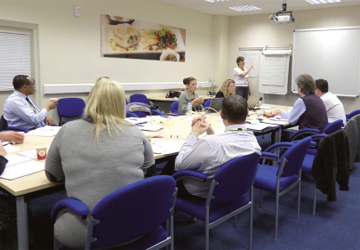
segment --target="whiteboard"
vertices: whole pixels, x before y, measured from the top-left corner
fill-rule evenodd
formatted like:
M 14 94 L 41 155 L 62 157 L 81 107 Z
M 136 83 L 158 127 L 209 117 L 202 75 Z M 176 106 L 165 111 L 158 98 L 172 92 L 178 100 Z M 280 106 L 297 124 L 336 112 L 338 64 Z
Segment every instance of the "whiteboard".
M 276 53 L 269 51 L 271 53 L 262 53 L 260 56 L 260 65 L 259 88 L 259 93 L 270 94 L 286 95 L 288 91 L 289 74 L 290 60 L 290 55 L 291 51 L 287 50 L 283 50 Z
M 302 74 L 310 74 L 315 80 L 320 78 L 328 80 L 329 86 L 329 91 L 340 96 L 356 97 L 359 93 L 360 79 L 359 75 L 360 69 L 360 27 L 344 27 L 342 28 L 311 29 L 295 30 L 293 36 L 293 53 L 292 76 L 292 91 L 297 93 L 297 87 L 295 81 L 296 77 Z
M 240 51 L 239 56 L 240 56 L 244 57 L 245 61 L 245 66 L 246 70 L 252 63 L 253 65 L 253 67 L 248 74 L 249 77 L 258 77 L 259 71 L 259 51 L 247 51 L 243 50 L 245 51 Z

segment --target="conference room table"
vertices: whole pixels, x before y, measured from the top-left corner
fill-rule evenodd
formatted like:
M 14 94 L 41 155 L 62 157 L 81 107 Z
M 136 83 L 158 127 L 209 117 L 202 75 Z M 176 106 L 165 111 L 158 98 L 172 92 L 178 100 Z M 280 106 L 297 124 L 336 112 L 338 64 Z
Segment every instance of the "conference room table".
M 43 190 L 50 189 L 63 184 L 48 181 L 43 170 L 42 171 L 13 180 L 8 180 L 0 178 L 0 188 L 6 191 L 16 199 L 17 228 L 18 236 L 18 249 L 29 249 L 28 226 L 28 210 L 27 197 L 35 193 Z M 166 140 L 174 142 L 175 141 L 182 142 L 191 131 L 191 122 L 194 117 L 201 114 L 193 114 L 192 116 L 162 117 L 150 117 L 152 123 L 157 124 L 161 122 L 163 128 L 157 131 L 143 131 L 151 140 L 153 144 Z M 35 146 L 45 145 L 49 147 L 54 137 L 52 136 L 35 136 L 25 135 L 25 139 L 23 144 L 12 145 L 20 150 L 8 154 L 17 154 L 24 151 L 35 150 Z M 225 129 L 219 114 L 214 114 L 205 114 L 206 118 L 211 124 L 216 133 L 220 133 Z M 274 126 L 262 133 L 274 132 L 278 134 L 276 138 L 281 138 L 281 129 L 285 126 L 281 125 Z M 168 154 L 166 153 L 154 153 L 154 158 L 157 160 L 165 158 L 171 155 L 177 154 L 179 147 L 178 149 Z M 283 110 L 288 110 L 287 107 L 270 105 L 273 107 Z M 249 121 L 256 119 L 257 115 L 253 114 L 248 120 Z M 255 131 L 255 133 L 261 134 L 261 131 Z M 45 162 L 45 159 L 38 162 Z

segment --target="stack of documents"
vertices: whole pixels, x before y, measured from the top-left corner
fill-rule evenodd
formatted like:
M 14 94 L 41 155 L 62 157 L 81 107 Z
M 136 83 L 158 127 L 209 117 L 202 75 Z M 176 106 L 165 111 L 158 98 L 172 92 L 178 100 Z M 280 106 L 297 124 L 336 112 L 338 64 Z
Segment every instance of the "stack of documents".
M 262 122 L 264 123 L 278 125 L 288 125 L 289 123 L 287 119 L 275 118 L 270 118 L 270 120 L 263 120 Z
M 1 178 L 9 180 L 12 180 L 44 170 L 44 165 L 46 164 L 35 161 L 30 158 L 19 155 L 7 155 L 6 158 L 8 162 L 4 171 L 0 177 Z

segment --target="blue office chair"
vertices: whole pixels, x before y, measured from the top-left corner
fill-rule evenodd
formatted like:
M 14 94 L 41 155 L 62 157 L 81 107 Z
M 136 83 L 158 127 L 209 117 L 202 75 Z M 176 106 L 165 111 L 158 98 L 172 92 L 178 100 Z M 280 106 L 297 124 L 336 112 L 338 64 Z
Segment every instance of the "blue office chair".
M 312 138 L 308 137 L 296 143 L 284 142 L 276 143 L 265 150 L 262 154 L 261 158 L 274 161 L 272 165 L 268 165 L 264 162 L 258 166 L 259 168 L 255 178 L 254 187 L 260 189 L 260 205 L 262 198 L 262 190 L 276 193 L 275 229 L 275 241 L 277 241 L 278 229 L 279 199 L 290 190 L 297 186 L 298 186 L 298 220 L 300 216 L 300 205 L 301 183 L 301 166 Z M 286 152 L 280 157 L 272 152 L 282 148 L 287 148 Z
M 319 134 L 321 131 L 317 129 L 308 128 L 304 128 L 293 133 L 290 137 L 290 141 L 294 141 L 300 138 L 300 139 L 307 136 L 311 136 L 317 134 Z M 322 132 L 324 134 L 331 134 L 341 129 L 343 124 L 343 120 L 339 119 L 327 125 Z
M 141 102 L 147 104 L 148 102 L 148 97 L 147 99 L 146 95 L 142 94 L 134 94 L 130 96 L 130 102 Z
M 111 193 L 98 202 L 94 209 L 90 212 L 86 204 L 77 199 L 69 198 L 62 200 L 55 204 L 51 212 L 51 218 L 56 219 L 64 213 L 69 211 L 88 221 L 86 249 L 104 248 L 129 249 L 160 249 L 169 245 L 173 250 L 173 213 L 176 195 L 175 180 L 169 176 L 155 176 L 129 184 Z M 55 239 L 55 249 L 61 248 L 61 243 Z M 166 222 L 167 227 L 166 231 L 161 225 Z
M 204 108 L 208 108 L 210 105 L 212 100 L 210 99 L 209 99 L 205 101 L 204 104 Z
M 59 124 L 60 126 L 69 121 L 69 120 L 64 121 L 63 118 L 71 119 L 71 120 L 75 118 L 82 118 L 85 106 L 85 102 L 80 98 L 63 98 L 58 100 L 57 113 L 58 111 L 59 120 Z
M 211 185 L 207 199 L 197 198 L 189 200 L 185 198 L 178 197 L 176 201 L 176 208 L 205 222 L 205 249 L 209 249 L 209 231 L 216 226 L 244 211 L 250 209 L 249 242 L 249 248 L 252 249 L 252 231 L 253 209 L 252 197 L 253 195 L 252 188 L 258 165 L 259 155 L 255 153 L 253 154 L 233 159 L 222 166 L 217 172 L 211 181 Z M 207 175 L 203 173 L 191 170 L 183 170 L 175 173 L 173 176 L 178 182 L 184 178 L 189 178 L 196 179 L 202 182 L 207 180 Z M 250 190 L 250 196 L 247 194 Z
M 353 116 L 360 114 L 360 109 L 356 110 L 355 110 L 351 112 L 348 114 L 346 114 L 346 121 L 350 120 Z
M 339 129 L 333 133 L 329 134 L 319 134 L 311 136 L 312 140 L 316 143 L 316 148 L 308 150 L 301 167 L 302 169 L 302 173 L 306 175 L 314 176 L 313 169 L 314 161 L 316 156 L 318 152 L 319 146 L 322 151 L 320 142 L 324 139 L 326 140 L 322 144 L 328 144 L 333 143 L 330 137 L 334 136 L 338 136 L 337 133 L 342 133 Z M 325 153 L 320 151 L 320 153 L 327 155 L 329 159 L 328 161 L 335 165 L 331 166 L 329 163 L 327 168 L 331 169 L 335 168 L 336 170 L 338 164 L 342 165 L 345 163 L 341 162 L 339 157 L 337 154 L 349 156 L 349 152 L 346 151 L 346 145 L 344 145 L 349 143 L 344 140 L 335 140 L 339 144 L 334 145 L 333 149 L 334 153 L 329 151 L 327 149 Z M 316 183 L 314 184 L 313 203 L 313 215 L 317 214 L 316 213 L 317 189 Z M 331 190 L 327 190 L 329 197 L 332 197 Z M 334 161 L 330 157 L 334 156 L 332 155 L 337 155 Z M 337 176 L 334 176 L 334 182 L 336 179 L 339 183 Z M 325 175 L 329 176 L 327 172 L 322 175 Z M 315 182 L 319 181 L 313 177 Z M 324 157 L 320 158 L 318 159 L 324 159 Z M 342 175 L 344 173 L 338 173 Z M 328 142 L 327 139 L 330 139 Z M 330 183 L 327 184 L 331 185 Z M 337 173 L 339 172 L 335 171 Z
M 25 132 L 26 133 L 30 131 L 29 129 L 23 127 L 17 126 L 8 126 L 8 124 L 3 115 L 2 114 L 0 121 L 0 131 L 5 131 L 9 130 Z
M 170 109 L 171 113 L 174 114 L 180 114 L 184 113 L 178 110 L 179 101 L 175 101 L 173 102 L 172 103 Z
M 130 113 L 134 114 L 138 117 L 145 117 L 151 115 L 164 116 L 164 115 L 161 111 L 157 110 L 151 110 L 149 105 L 146 104 L 141 102 L 130 102 L 130 103 L 126 105 L 126 109 L 127 115 L 130 111 Z

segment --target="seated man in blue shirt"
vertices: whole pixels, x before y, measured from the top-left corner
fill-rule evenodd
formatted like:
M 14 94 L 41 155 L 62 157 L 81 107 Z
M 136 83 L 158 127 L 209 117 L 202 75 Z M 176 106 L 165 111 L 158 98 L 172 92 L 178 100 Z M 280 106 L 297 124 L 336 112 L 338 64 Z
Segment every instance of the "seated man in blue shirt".
M 24 75 L 16 75 L 13 80 L 13 84 L 15 91 L 6 100 L 4 106 L 4 119 L 8 122 L 8 126 L 20 126 L 29 129 L 33 129 L 41 127 L 47 125 L 54 125 L 54 120 L 49 116 L 47 116 L 49 110 L 56 108 L 57 104 L 57 101 L 52 101 L 48 102 L 44 108 L 40 110 L 35 106 L 28 96 L 34 93 L 35 85 L 35 81 L 31 77 Z
M 311 128 L 318 129 L 322 131 L 328 123 L 328 120 L 326 110 L 324 103 L 315 93 L 315 81 L 309 74 L 304 74 L 297 77 L 295 81 L 298 87 L 298 92 L 300 96 L 295 102 L 293 108 L 290 113 L 286 112 L 276 111 L 272 112 L 271 116 L 281 115 L 281 118 L 286 118 L 292 126 L 299 125 L 299 129 L 307 128 Z M 283 133 L 282 140 L 287 140 L 283 137 L 289 136 L 289 134 Z
M 297 77 L 295 81 L 298 87 L 298 92 L 300 96 L 295 102 L 292 110 L 290 113 L 278 111 L 271 114 L 272 116 L 277 115 L 281 115 L 282 118 L 287 118 L 291 125 L 299 125 L 299 129 L 308 128 L 313 128 L 323 130 L 328 123 L 327 115 L 324 103 L 315 93 L 315 80 L 309 75 L 305 74 Z

